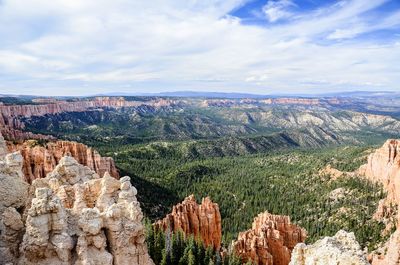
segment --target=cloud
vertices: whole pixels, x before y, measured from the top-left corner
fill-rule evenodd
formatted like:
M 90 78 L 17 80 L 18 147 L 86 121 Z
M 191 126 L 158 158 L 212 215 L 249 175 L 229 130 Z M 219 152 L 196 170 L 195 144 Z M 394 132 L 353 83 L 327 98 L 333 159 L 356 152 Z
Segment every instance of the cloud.
M 265 6 L 263 6 L 263 11 L 267 18 L 270 22 L 274 22 L 291 17 L 293 14 L 289 9 L 296 6 L 291 0 L 269 0 Z
M 259 93 L 274 92 L 312 92 L 317 90 L 376 89 L 375 83 L 390 89 L 398 89 L 400 66 L 400 36 L 393 34 L 387 39 L 357 38 L 363 34 L 383 30 L 395 30 L 399 24 L 400 10 L 382 14 L 376 10 L 386 1 L 380 0 L 355 0 L 341 1 L 315 10 L 292 14 L 285 23 L 268 23 L 257 25 L 244 25 L 240 18 L 230 16 L 231 12 L 246 4 L 245 0 L 223 0 L 183 1 L 161 0 L 147 1 L 115 0 L 90 0 L 82 1 L 60 0 L 4 0 L 0 8 L 0 92 L 55 94 L 69 93 L 86 94 L 115 90 L 124 92 L 193 89 L 230 91 L 243 91 Z M 266 6 L 288 12 L 295 7 L 290 1 L 268 1 Z M 270 19 L 277 21 L 284 18 L 275 12 Z

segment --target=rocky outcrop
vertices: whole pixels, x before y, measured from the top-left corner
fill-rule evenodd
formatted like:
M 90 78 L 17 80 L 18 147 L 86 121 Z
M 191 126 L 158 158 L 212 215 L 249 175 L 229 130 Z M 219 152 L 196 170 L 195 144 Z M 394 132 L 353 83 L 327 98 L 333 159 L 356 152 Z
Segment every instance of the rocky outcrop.
M 373 153 L 369 155 L 367 164 L 361 166 L 356 173 L 365 177 L 373 182 L 382 184 L 384 189 L 387 193 L 387 196 L 379 202 L 378 208 L 374 216 L 375 220 L 382 221 L 387 225 L 386 231 L 391 230 L 392 226 L 394 226 L 394 220 L 396 217 L 397 209 L 400 203 L 400 141 L 398 140 L 391 139 L 386 141 L 382 147 L 378 149 Z
M 265 212 L 258 215 L 254 220 L 252 225 L 252 229 L 239 233 L 238 239 L 232 243 L 233 250 L 242 260 L 244 262 L 251 261 L 258 265 L 288 265 L 291 257 L 291 252 L 297 243 L 306 241 L 306 231 L 300 227 L 290 222 L 290 218 L 287 216 L 273 215 L 267 212 Z
M 23 229 L 24 228 L 21 215 L 25 206 L 26 200 L 28 196 L 28 184 L 22 180 L 22 157 L 19 153 L 5 154 L 5 144 L 1 136 L 0 138 L 0 151 L 2 151 L 2 155 L 0 157 L 0 258 L 0 264 L 15 263 L 15 258 L 18 254 L 19 245 L 22 239 Z
M 363 175 L 371 181 L 381 183 L 387 193 L 387 197 L 380 201 L 376 213 L 374 214 L 374 218 L 387 224 L 386 231 L 390 231 L 394 225 L 395 227 L 395 219 L 397 219 L 397 230 L 384 245 L 370 254 L 369 257 L 371 264 L 376 265 L 395 265 L 400 264 L 400 217 L 398 209 L 400 202 L 400 140 L 391 139 L 386 141 L 384 145 L 373 153 L 368 158 L 368 163 L 360 167 L 358 171 L 359 174 Z
M 319 175 L 326 176 L 328 176 L 331 180 L 335 180 L 342 177 L 347 175 L 351 173 L 349 172 L 343 172 L 337 169 L 332 167 L 332 166 L 328 164 L 327 166 L 319 171 Z
M 384 145 L 373 153 L 368 157 L 368 163 L 360 168 L 359 173 L 365 176 L 372 181 L 382 183 L 385 189 L 388 193 L 386 200 L 387 204 L 399 204 L 400 200 L 400 140 L 391 139 L 386 141 Z
M 5 141 L 2 135 L 0 133 L 0 158 L 2 158 L 7 155 L 8 151 L 8 149 Z
M 1 126 L 0 124 L 0 133 L 2 133 L 6 139 L 17 140 L 26 140 L 30 139 L 41 140 L 56 140 L 56 138 L 50 135 L 36 134 L 31 132 L 14 129 L 11 127 Z
M 326 237 L 318 241 L 311 245 L 306 245 L 303 243 L 297 244 L 293 251 L 290 265 L 362 265 L 369 265 L 364 253 L 355 238 L 354 233 L 348 233 L 342 230 L 332 237 Z
M 30 187 L 22 178 L 22 156 L 18 153 L 7 154 L 0 162 L 0 264 L 10 264 L 31 265 L 35 264 L 76 265 L 90 264 L 109 265 L 152 265 L 153 263 L 148 254 L 145 242 L 144 226 L 142 224 L 143 215 L 136 197 L 137 190 L 131 185 L 129 177 L 124 177 L 118 180 L 105 173 L 102 179 L 94 170 L 80 164 L 72 157 L 66 155 L 46 178 L 34 180 Z
M 400 264 L 400 231 L 398 228 L 390 237 L 388 241 L 381 247 L 374 251 L 369 255 L 369 260 L 372 265 L 396 265 Z
M 81 164 L 87 166 L 97 172 L 101 177 L 105 172 L 109 172 L 114 177 L 118 179 L 119 178 L 119 174 L 113 159 L 110 157 L 103 157 L 95 150 L 81 143 L 66 141 L 61 141 L 49 142 L 41 145 L 36 141 L 29 140 L 20 144 L 16 144 L 9 142 L 8 147 L 10 151 L 20 151 L 24 159 L 23 168 L 25 179 L 30 184 L 34 179 L 43 178 L 54 169 L 63 156 L 68 155 L 73 157 Z
M 218 204 L 212 202 L 209 197 L 203 198 L 201 205 L 197 204 L 195 197 L 191 195 L 182 202 L 174 206 L 173 207 L 172 213 L 168 214 L 164 219 L 157 221 L 154 226 L 165 231 L 181 231 L 186 235 L 192 235 L 196 238 L 200 238 L 205 245 L 206 246 L 212 246 L 214 249 L 219 250 L 221 246 L 222 233 L 221 230 L 221 216 L 219 210 Z

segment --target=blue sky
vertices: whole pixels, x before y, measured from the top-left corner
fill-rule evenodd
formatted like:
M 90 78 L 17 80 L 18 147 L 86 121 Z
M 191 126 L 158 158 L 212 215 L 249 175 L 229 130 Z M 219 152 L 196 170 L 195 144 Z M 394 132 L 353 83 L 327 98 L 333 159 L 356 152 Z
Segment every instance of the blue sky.
M 389 90 L 400 91 L 400 0 L 300 0 L 190 0 L 186 1 L 158 0 L 149 1 L 125 0 L 0 0 L 0 93 L 52 95 L 84 95 L 108 92 L 155 92 L 185 90 L 260 93 L 264 94 L 285 93 L 318 93 L 340 91 L 367 90 L 376 91 Z

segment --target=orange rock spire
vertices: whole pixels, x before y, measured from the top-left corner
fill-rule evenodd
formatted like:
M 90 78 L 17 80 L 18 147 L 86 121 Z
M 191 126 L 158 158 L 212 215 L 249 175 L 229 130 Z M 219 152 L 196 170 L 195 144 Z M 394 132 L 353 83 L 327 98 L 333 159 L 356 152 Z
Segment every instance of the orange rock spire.
M 238 239 L 232 243 L 234 252 L 244 261 L 242 262 L 252 261 L 259 265 L 285 265 L 289 264 L 291 257 L 291 253 L 296 244 L 305 241 L 306 237 L 306 231 L 300 227 L 290 222 L 290 218 L 287 216 L 273 215 L 267 212 L 265 212 L 258 215 L 253 221 L 252 228 L 244 232 L 239 233 Z
M 176 231 L 182 230 L 186 235 L 192 235 L 196 238 L 201 238 L 202 242 L 207 246 L 211 246 L 215 249 L 220 249 L 222 236 L 221 227 L 221 216 L 219 210 L 218 204 L 212 202 L 209 197 L 203 198 L 201 205 L 197 204 L 194 195 L 189 195 L 183 202 L 178 204 L 173 207 L 172 213 L 168 214 L 164 219 L 158 221 L 153 225 L 165 231 L 169 229 Z

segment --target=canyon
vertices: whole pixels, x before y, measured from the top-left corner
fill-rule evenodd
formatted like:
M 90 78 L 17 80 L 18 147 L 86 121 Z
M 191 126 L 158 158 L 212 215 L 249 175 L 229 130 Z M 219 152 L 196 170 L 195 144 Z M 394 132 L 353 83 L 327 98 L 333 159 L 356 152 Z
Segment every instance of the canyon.
M 191 159 L 201 154 L 203 158 L 236 156 L 253 153 L 261 149 L 269 150 L 282 143 L 281 148 L 292 146 L 317 146 L 330 143 L 359 142 L 351 133 L 366 127 L 393 133 L 400 129 L 399 121 L 389 116 L 354 112 L 332 112 L 324 107 L 342 103 L 334 100 L 330 102 L 318 99 L 295 99 L 287 98 L 235 101 L 215 99 L 199 100 L 149 98 L 144 101 L 131 101 L 121 97 L 100 97 L 76 100 L 34 99 L 30 105 L 0 105 L 0 130 L 8 141 L 0 137 L 0 192 L 2 199 L 0 206 L 0 254 L 6 258 L 4 262 L 23 264 L 127 264 L 127 260 L 134 260 L 134 264 L 153 264 L 147 250 L 141 209 L 129 177 L 121 177 L 112 156 L 116 159 L 122 173 L 136 164 L 135 169 L 148 167 L 146 159 L 162 160 L 182 151 L 181 159 L 189 166 L 172 166 L 156 162 L 158 171 L 170 167 L 174 170 L 162 177 L 186 191 L 177 193 L 176 198 L 200 191 L 189 187 L 206 180 L 217 181 L 220 174 L 236 165 L 232 164 L 217 168 L 213 163 L 205 164 Z M 357 264 L 388 265 L 400 264 L 400 228 L 397 224 L 400 200 L 400 140 L 388 140 L 385 144 L 370 155 L 367 163 L 351 174 L 342 172 L 329 165 L 318 169 L 318 175 L 330 175 L 330 182 L 363 176 L 370 181 L 382 184 L 387 195 L 379 204 L 373 219 L 386 225 L 385 234 L 393 233 L 387 241 L 368 254 L 360 246 L 366 247 L 364 240 L 358 244 L 354 235 L 340 230 L 335 236 L 325 237 L 306 246 L 307 233 L 296 211 L 284 212 L 272 202 L 264 203 L 265 196 L 257 195 L 258 201 L 252 201 L 242 195 L 253 196 L 252 191 L 233 190 L 234 201 L 227 200 L 217 194 L 226 191 L 216 182 L 211 182 L 216 188 L 210 197 L 204 197 L 199 204 L 193 195 L 187 197 L 180 203 L 159 215 L 153 226 L 166 234 L 177 230 L 202 241 L 205 246 L 223 255 L 234 253 L 244 263 L 249 261 L 259 265 Z M 269 185 L 267 190 L 276 196 L 277 176 L 289 174 L 301 161 L 299 154 L 280 157 L 250 159 L 244 162 L 273 173 L 261 182 L 252 178 L 251 183 Z M 247 218 L 275 206 L 271 212 L 263 212 L 256 216 L 250 229 L 236 222 L 235 238 L 227 251 L 227 242 L 223 240 L 224 227 L 229 226 L 224 220 L 227 214 L 237 214 L 254 205 L 262 206 L 247 216 Z M 233 137 L 227 139 L 222 136 L 258 133 L 270 128 L 292 131 L 278 134 L 281 140 L 250 138 L 241 137 L 239 145 Z M 162 183 L 152 176 L 146 179 L 132 171 L 135 176 L 131 181 L 139 181 L 138 190 L 148 185 L 147 196 L 158 196 L 156 192 L 175 192 L 174 188 L 151 186 L 143 180 Z M 118 132 L 129 136 L 126 141 L 136 141 L 138 133 L 147 130 L 158 135 L 142 134 L 145 144 L 140 142 L 137 150 L 122 146 L 114 148 L 114 139 L 122 139 L 124 135 L 113 135 Z M 55 136 L 71 140 L 61 127 L 50 136 L 45 128 L 54 121 L 84 130 L 69 131 L 78 141 L 57 140 Z M 336 204 L 357 193 L 345 187 L 334 187 L 331 191 L 347 191 L 333 202 Z M 159 127 L 174 142 L 151 142 L 160 134 Z M 229 183 L 233 176 L 246 176 L 240 166 L 227 174 Z M 207 115 L 197 109 L 190 109 L 195 115 L 184 113 L 182 106 L 201 106 Z M 225 140 L 232 150 L 216 148 L 216 142 Z M 220 210 L 221 202 L 236 208 L 237 212 Z M 88 133 L 96 134 L 91 142 L 79 143 Z M 182 135 L 184 140 L 190 139 L 191 145 L 175 141 L 175 135 Z M 34 134 L 26 129 L 33 124 L 39 125 Z M 276 166 L 290 169 L 285 172 L 273 171 Z M 299 191 L 308 192 L 307 187 L 299 186 Z M 301 136 L 295 132 L 296 127 L 303 130 Z M 202 137 L 208 137 L 206 141 L 196 141 Z M 127 166 L 120 168 L 122 160 Z M 95 146 L 104 156 L 90 146 Z M 296 106 L 288 110 L 287 105 Z M 293 224 L 287 214 L 292 215 Z M 92 144 L 103 141 L 99 146 Z M 199 193 L 208 196 L 208 192 Z

